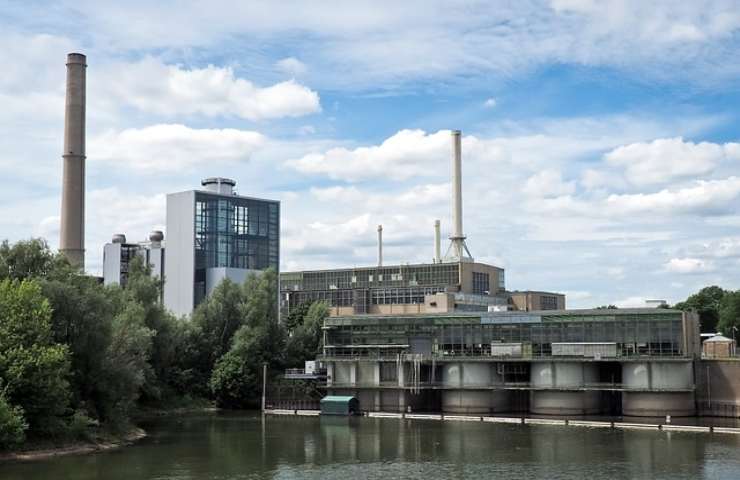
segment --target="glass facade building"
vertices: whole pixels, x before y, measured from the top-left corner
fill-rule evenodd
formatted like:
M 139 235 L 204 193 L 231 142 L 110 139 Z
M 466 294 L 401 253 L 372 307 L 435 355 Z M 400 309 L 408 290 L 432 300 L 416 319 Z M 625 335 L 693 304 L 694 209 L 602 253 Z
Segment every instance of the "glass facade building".
M 195 197 L 194 236 L 195 242 L 195 270 L 194 275 L 195 305 L 199 304 L 207 293 L 207 270 L 214 268 L 222 268 L 248 270 L 264 270 L 268 268 L 279 269 L 279 202 L 235 196 L 216 195 L 204 192 L 196 192 Z
M 177 315 L 188 315 L 225 278 L 241 284 L 250 272 L 259 272 L 269 268 L 279 271 L 280 213 L 280 202 L 237 195 L 233 192 L 234 181 L 222 178 L 211 178 L 203 181 L 204 189 L 176 193 L 167 195 L 167 261 L 165 265 L 165 284 L 164 293 L 165 305 Z

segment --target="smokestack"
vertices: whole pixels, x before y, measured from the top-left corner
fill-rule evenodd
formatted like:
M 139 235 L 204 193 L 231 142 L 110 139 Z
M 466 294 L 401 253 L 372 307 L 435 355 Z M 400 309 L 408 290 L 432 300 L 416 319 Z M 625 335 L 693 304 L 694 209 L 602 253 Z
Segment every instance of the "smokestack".
M 452 183 L 452 207 L 453 232 L 450 237 L 451 243 L 446 256 L 446 260 L 459 262 L 466 261 L 473 261 L 472 257 L 465 243 L 465 235 L 463 234 L 462 219 L 462 190 L 461 183 L 462 179 L 461 168 L 461 131 L 453 129 L 452 134 L 453 148 Z
M 60 231 L 60 250 L 72 265 L 84 270 L 85 210 L 85 134 L 86 86 L 86 56 L 79 53 L 70 53 L 67 57 L 67 70 L 63 161 L 62 207 Z
M 383 229 L 382 225 L 378 225 L 377 231 L 378 233 L 378 266 L 382 267 L 383 263 L 382 234 Z
M 453 224 L 454 230 L 451 239 L 465 238 L 463 234 L 462 221 L 462 208 L 461 167 L 461 130 L 452 130 L 453 148 L 453 165 L 452 180 Z
M 440 224 L 440 220 L 436 219 L 434 223 L 434 263 L 441 263 L 441 247 Z

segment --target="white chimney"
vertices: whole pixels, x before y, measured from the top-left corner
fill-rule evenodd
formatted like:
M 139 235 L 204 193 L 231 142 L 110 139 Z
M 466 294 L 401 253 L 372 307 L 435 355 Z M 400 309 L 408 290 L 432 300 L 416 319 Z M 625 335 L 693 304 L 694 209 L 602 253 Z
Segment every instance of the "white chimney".
M 441 244 L 440 223 L 440 219 L 436 219 L 434 225 L 434 259 L 433 263 L 441 263 Z
M 455 262 L 469 262 L 473 261 L 472 257 L 465 243 L 465 235 L 463 234 L 462 219 L 462 188 L 461 183 L 462 179 L 461 168 L 461 132 L 458 130 L 452 130 L 453 150 L 452 187 L 452 201 L 453 205 L 452 212 L 453 226 L 454 230 L 450 237 L 451 243 L 446 256 L 445 260 Z
M 382 225 L 378 225 L 377 229 L 378 235 L 378 266 L 382 266 L 383 264 L 383 254 L 382 235 L 382 231 L 383 229 Z

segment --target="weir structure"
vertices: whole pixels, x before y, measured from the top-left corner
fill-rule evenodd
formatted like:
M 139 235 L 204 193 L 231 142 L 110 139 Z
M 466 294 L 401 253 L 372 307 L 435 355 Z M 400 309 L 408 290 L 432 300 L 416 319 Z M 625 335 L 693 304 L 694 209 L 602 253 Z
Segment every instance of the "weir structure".
M 364 411 L 431 412 L 478 414 L 517 412 L 547 415 L 691 416 L 695 413 L 694 363 L 700 353 L 697 316 L 693 314 L 667 309 L 621 309 L 617 310 L 562 310 L 531 312 L 489 312 L 428 315 L 359 315 L 327 318 L 324 325 L 324 349 L 320 359 L 327 368 L 326 388 L 330 395 L 356 395 Z
M 67 68 L 64 133 L 63 168 L 62 203 L 60 225 L 60 239 L 59 248 L 72 265 L 84 269 L 85 239 L 85 125 L 86 107 L 86 56 L 79 53 L 70 53 L 67 57 Z

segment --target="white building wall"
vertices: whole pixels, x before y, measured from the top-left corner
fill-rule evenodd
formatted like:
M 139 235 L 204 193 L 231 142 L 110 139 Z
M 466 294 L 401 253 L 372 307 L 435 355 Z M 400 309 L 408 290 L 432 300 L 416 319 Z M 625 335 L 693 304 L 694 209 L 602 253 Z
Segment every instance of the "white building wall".
M 165 238 L 167 242 L 166 249 L 164 297 L 165 307 L 172 311 L 175 315 L 190 315 L 194 306 L 194 273 L 195 249 L 194 245 L 195 217 L 195 191 L 187 191 L 167 195 L 167 214 Z
M 121 243 L 109 243 L 104 245 L 103 260 L 103 281 L 104 285 L 120 285 L 121 263 Z

